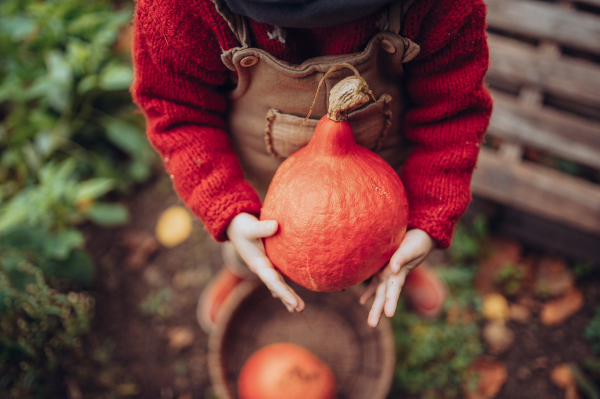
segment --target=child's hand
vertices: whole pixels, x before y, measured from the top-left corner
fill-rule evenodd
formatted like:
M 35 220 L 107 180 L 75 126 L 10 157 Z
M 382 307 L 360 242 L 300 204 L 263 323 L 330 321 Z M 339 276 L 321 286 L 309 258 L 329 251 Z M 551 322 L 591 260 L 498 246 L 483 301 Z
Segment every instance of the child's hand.
M 297 295 L 293 289 L 286 284 L 282 277 L 274 268 L 267 256 L 261 238 L 273 235 L 277 230 L 278 225 L 276 221 L 260 221 L 254 216 L 247 213 L 241 213 L 233 218 L 227 229 L 227 235 L 242 258 L 246 263 L 252 272 L 256 274 L 270 290 L 274 297 L 279 297 L 290 313 L 294 311 L 300 312 L 303 311 L 305 306 L 304 301 Z
M 419 229 L 412 229 L 407 232 L 397 251 L 393 254 L 387 266 L 374 275 L 372 280 L 361 296 L 360 303 L 365 304 L 369 298 L 375 295 L 374 301 L 368 317 L 368 324 L 373 328 L 377 326 L 384 310 L 387 317 L 391 317 L 394 315 L 401 290 L 403 286 L 407 275 L 411 271 L 422 262 L 436 245 L 435 241 L 424 231 Z

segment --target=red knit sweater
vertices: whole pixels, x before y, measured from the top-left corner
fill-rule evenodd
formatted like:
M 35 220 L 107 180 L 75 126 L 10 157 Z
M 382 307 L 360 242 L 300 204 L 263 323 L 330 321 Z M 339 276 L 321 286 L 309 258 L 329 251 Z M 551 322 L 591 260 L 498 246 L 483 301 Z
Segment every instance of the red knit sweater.
M 210 0 L 138 0 L 134 29 L 133 47 L 135 79 L 132 89 L 133 98 L 145 113 L 149 140 L 162 157 L 180 197 L 203 222 L 207 230 L 218 241 L 226 240 L 226 229 L 233 217 L 242 211 L 258 215 L 262 206 L 255 191 L 243 177 L 242 170 L 226 133 L 224 117 L 228 105 L 221 86 L 227 82 L 229 72 L 219 59 L 222 51 L 239 45 L 226 22 L 219 16 Z M 454 225 L 465 210 L 471 198 L 470 180 L 491 111 L 491 99 L 482 82 L 488 65 L 488 51 L 485 34 L 485 6 L 483 0 L 417 0 L 406 14 L 402 35 L 420 44 L 421 50 L 417 58 L 405 64 L 407 89 L 411 102 L 403 123 L 404 135 L 417 144 L 403 168 L 401 176 L 409 197 L 410 209 L 409 227 L 423 229 L 444 248 L 450 245 Z M 377 13 L 359 20 L 328 28 L 286 29 L 285 43 L 268 37 L 274 27 L 251 21 L 251 43 L 282 60 L 297 64 L 314 56 L 347 54 L 360 51 L 377 31 Z

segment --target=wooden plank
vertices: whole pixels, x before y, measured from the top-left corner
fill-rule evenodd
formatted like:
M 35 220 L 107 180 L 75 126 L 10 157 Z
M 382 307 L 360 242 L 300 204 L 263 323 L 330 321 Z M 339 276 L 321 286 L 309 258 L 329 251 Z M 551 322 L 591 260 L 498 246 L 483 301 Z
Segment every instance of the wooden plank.
M 486 148 L 482 148 L 472 180 L 472 188 L 473 194 L 523 210 L 557 222 L 564 223 L 595 235 L 600 235 L 600 187 L 584 180 L 572 177 L 556 171 L 531 163 L 508 163 L 494 151 Z
M 500 79 L 509 81 L 513 83 L 532 85 L 550 94 L 590 106 L 600 107 L 600 65 L 565 56 L 558 59 L 542 56 L 536 47 L 526 43 L 489 33 L 488 38 L 490 53 L 490 64 L 488 70 L 488 76 L 496 80 Z
M 590 261 L 600 268 L 600 236 L 588 234 L 581 231 L 522 212 L 512 208 L 503 208 L 495 221 L 494 230 L 500 234 L 507 234 L 518 239 L 529 246 L 534 246 L 544 248 L 550 252 L 557 253 L 582 261 Z
M 573 2 L 592 6 L 600 8 L 600 0 L 574 0 Z
M 494 102 L 494 107 L 488 129 L 488 134 L 510 141 L 539 149 L 559 157 L 600 169 L 600 123 L 555 110 L 551 110 L 546 107 L 527 107 L 520 103 L 513 97 L 490 89 Z
M 489 27 L 519 34 L 534 38 L 554 41 L 564 46 L 586 51 L 596 54 L 600 54 L 600 16 L 591 13 L 565 8 L 549 3 L 534 1 L 500 0 L 485 0 L 488 7 L 487 21 Z

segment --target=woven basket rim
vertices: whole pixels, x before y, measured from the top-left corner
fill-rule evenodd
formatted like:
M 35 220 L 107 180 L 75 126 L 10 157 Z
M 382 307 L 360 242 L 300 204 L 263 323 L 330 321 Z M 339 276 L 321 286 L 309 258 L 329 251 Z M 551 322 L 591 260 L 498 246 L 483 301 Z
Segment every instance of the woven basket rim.
M 257 277 L 242 282 L 232 291 L 223 304 L 215 325 L 210 331 L 208 345 L 208 362 L 209 374 L 215 395 L 220 399 L 236 399 L 237 393 L 230 392 L 224 371 L 225 367 L 221 358 L 222 346 L 226 333 L 234 321 L 232 317 L 243 301 L 255 291 L 264 287 L 262 282 Z M 383 316 L 377 328 L 380 339 L 380 344 L 383 356 L 382 367 L 382 372 L 374 391 L 369 399 L 385 399 L 391 389 L 396 361 L 396 351 L 393 331 L 389 319 Z M 348 289 L 358 291 L 360 287 L 356 286 Z M 369 328 L 365 318 L 365 327 Z M 370 306 L 372 301 L 363 306 Z

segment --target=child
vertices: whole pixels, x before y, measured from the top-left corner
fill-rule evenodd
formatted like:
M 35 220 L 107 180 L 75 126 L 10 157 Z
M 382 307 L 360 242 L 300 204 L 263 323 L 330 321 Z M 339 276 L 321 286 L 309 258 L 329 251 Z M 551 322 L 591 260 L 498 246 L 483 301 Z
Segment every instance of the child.
M 279 163 L 310 138 L 293 133 L 309 109 L 319 81 L 329 67 L 345 61 L 357 67 L 378 100 L 356 116 L 357 127 L 373 123 L 380 128 L 373 137 L 356 138 L 399 170 L 408 195 L 410 211 L 409 232 L 388 265 L 375 275 L 359 301 L 364 304 L 371 296 L 375 297 L 367 322 L 376 327 L 383 313 L 391 317 L 408 273 L 421 263 L 433 248 L 449 247 L 454 226 L 470 202 L 470 179 L 491 113 L 492 102 L 482 82 L 489 63 L 485 32 L 485 6 L 482 0 L 311 0 L 196 0 L 185 2 L 174 0 L 138 0 L 134 29 L 135 82 L 132 88 L 133 98 L 146 114 L 148 137 L 162 157 L 180 197 L 203 222 L 206 228 L 219 243 L 227 241 L 225 263 L 234 270 L 220 277 L 228 288 L 236 284 L 244 270 L 238 266 L 245 263 L 291 311 L 302 311 L 305 303 L 286 283 L 267 258 L 260 239 L 276 233 L 277 221 L 258 221 L 262 197 Z M 418 276 L 433 288 L 436 309 L 442 308 L 443 285 L 425 269 Z M 321 93 L 312 114 L 318 120 L 326 111 L 326 93 Z M 351 73 L 342 70 L 332 74 L 326 84 L 327 89 Z M 212 305 L 220 303 L 227 291 L 210 290 Z M 416 291 L 413 300 L 425 295 Z

